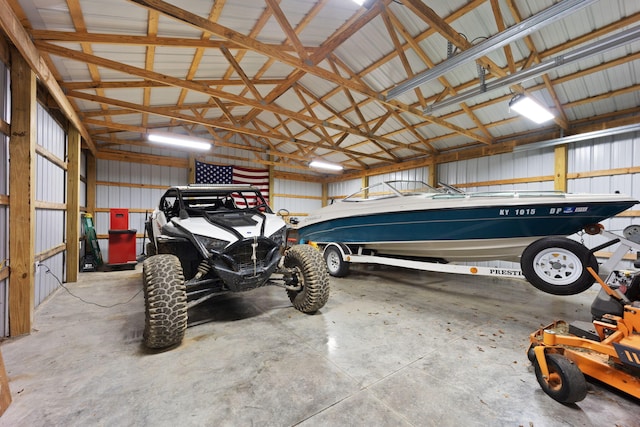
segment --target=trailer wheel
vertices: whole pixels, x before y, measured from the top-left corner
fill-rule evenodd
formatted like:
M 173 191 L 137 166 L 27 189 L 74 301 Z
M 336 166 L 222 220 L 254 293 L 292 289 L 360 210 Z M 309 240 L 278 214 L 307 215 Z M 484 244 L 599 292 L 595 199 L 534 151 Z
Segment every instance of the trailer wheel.
M 285 257 L 284 265 L 289 268 L 296 270 L 297 282 L 301 287 L 300 291 L 287 290 L 288 296 L 294 307 L 298 310 L 305 313 L 314 313 L 325 305 L 329 296 L 329 276 L 323 260 L 322 256 L 318 250 L 309 245 L 295 245 L 286 252 Z
M 592 267 L 597 273 L 599 264 L 593 254 L 583 245 L 573 240 L 563 237 L 550 237 L 538 240 L 529 245 L 522 254 L 520 264 L 524 276 L 533 286 L 545 292 L 556 295 L 572 295 L 580 293 L 592 286 L 595 281 L 585 267 Z
M 183 339 L 187 324 L 187 302 L 185 281 L 182 268 L 179 260 L 175 255 L 162 254 L 147 258 L 143 264 L 143 285 L 145 301 L 145 326 L 143 334 L 143 340 L 146 347 L 155 349 L 164 348 L 180 343 Z
M 574 403 L 582 400 L 586 397 L 587 391 L 587 384 L 584 375 L 574 363 L 562 355 L 553 353 L 545 355 L 549 371 L 549 377 L 544 379 L 537 359 L 534 363 L 535 372 L 537 380 L 544 392 L 555 400 L 561 403 Z
M 344 260 L 342 254 L 339 249 L 335 246 L 332 245 L 325 248 L 323 255 L 328 271 L 331 276 L 338 277 L 344 277 L 348 275 L 350 268 L 350 263 Z

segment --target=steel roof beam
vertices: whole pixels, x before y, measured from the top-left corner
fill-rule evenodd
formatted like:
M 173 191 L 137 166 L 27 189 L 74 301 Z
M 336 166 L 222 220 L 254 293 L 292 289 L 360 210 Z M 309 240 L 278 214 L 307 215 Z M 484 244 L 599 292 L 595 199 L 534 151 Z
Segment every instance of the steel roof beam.
M 444 61 L 433 68 L 421 73 L 388 91 L 386 99 L 391 100 L 421 85 L 436 79 L 464 63 L 475 60 L 514 41 L 522 38 L 572 13 L 597 1 L 598 0 L 564 0 L 525 20 L 520 23 L 509 28 L 466 50 L 450 59 Z

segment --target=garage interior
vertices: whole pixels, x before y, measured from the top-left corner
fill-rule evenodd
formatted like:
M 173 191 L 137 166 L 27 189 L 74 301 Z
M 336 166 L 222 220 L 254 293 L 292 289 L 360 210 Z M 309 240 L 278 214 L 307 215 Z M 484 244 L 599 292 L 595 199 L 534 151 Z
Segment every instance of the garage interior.
M 220 295 L 190 310 L 184 342 L 168 351 L 151 351 L 141 344 L 145 320 L 141 264 L 147 253 L 145 224 L 166 187 L 223 178 L 238 182 L 243 172 L 256 177 L 273 210 L 298 219 L 376 182 L 415 179 L 437 187 L 442 182 L 470 192 L 555 190 L 576 193 L 622 193 L 640 199 L 640 91 L 640 3 L 623 0 L 455 0 L 444 2 L 425 0 L 246 0 L 165 2 L 161 0 L 0 0 L 0 143 L 0 262 L 0 350 L 4 364 L 0 386 L 1 425 L 523 425 L 638 426 L 638 400 L 598 381 L 588 381 L 587 398 L 574 404 L 559 404 L 541 390 L 527 353 L 529 334 L 557 319 L 591 321 L 590 307 L 599 290 L 598 284 L 578 295 L 560 296 L 543 293 L 523 280 L 438 273 L 375 265 L 354 265 L 347 278 L 330 277 L 330 299 L 320 311 L 309 316 L 294 309 L 283 289 L 270 286 L 244 293 Z M 515 112 L 515 102 L 530 97 L 553 115 L 539 124 Z M 638 205 L 602 222 L 606 230 L 619 233 L 638 222 Z M 204 149 L 156 144 L 150 135 L 183 136 L 204 144 Z M 124 245 L 115 241 L 112 218 L 126 211 L 127 222 L 116 227 L 131 239 Z M 93 251 L 87 221 L 91 221 L 104 265 L 86 256 Z M 601 237 L 581 234 L 570 236 L 591 249 L 602 243 Z M 618 265 L 632 271 L 638 255 L 631 250 Z M 615 245 L 593 253 L 601 264 L 614 255 Z M 517 263 L 488 261 L 481 266 L 517 269 Z

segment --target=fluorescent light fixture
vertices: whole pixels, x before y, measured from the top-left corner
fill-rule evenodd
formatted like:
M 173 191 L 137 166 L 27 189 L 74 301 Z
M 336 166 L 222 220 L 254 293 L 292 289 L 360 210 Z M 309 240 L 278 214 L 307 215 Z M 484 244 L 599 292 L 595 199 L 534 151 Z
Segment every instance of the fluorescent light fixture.
M 148 140 L 152 142 L 171 145 L 178 147 L 201 150 L 209 150 L 213 144 L 207 140 L 173 133 L 163 132 L 165 133 L 158 132 L 148 133 Z
M 517 94 L 509 103 L 509 107 L 523 116 L 533 121 L 538 124 L 540 124 L 553 119 L 554 115 L 545 108 L 529 97 L 521 94 Z
M 354 2 L 360 6 L 364 6 L 365 8 L 370 9 L 375 1 L 376 0 L 353 0 Z
M 309 163 L 309 167 L 318 168 L 331 170 L 338 171 L 343 170 L 343 166 L 340 165 L 321 161 L 314 160 Z

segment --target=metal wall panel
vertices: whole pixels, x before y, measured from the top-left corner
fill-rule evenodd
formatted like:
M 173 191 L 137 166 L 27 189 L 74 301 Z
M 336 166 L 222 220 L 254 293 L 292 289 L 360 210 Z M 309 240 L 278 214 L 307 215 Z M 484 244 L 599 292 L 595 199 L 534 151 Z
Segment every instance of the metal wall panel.
M 429 166 L 420 168 L 394 172 L 369 177 L 369 185 L 373 185 L 382 182 L 386 181 L 401 180 L 407 180 L 428 182 L 429 170 Z
M 271 192 L 274 194 L 297 196 L 297 197 L 275 196 L 270 202 L 272 209 L 277 212 L 280 209 L 286 209 L 293 214 L 301 214 L 311 212 L 320 208 L 322 203 L 320 198 L 322 194 L 322 184 L 313 182 L 296 181 L 280 179 L 274 179 L 274 187 Z M 310 196 L 315 199 L 307 198 Z
M 157 166 L 135 163 L 98 159 L 96 166 L 96 178 L 98 182 L 113 183 L 119 183 L 123 185 L 97 185 L 96 192 L 96 209 L 126 208 L 132 210 L 138 210 L 138 212 L 129 211 L 129 228 L 137 230 L 137 234 L 144 234 L 144 225 L 146 218 L 154 208 L 165 189 L 138 187 L 134 184 L 142 184 L 166 187 L 174 185 L 186 185 L 188 181 L 188 170 L 184 168 Z M 94 216 L 94 223 L 97 235 L 108 235 L 110 217 L 109 212 L 97 212 Z M 108 262 L 108 239 L 99 239 L 99 244 L 104 261 Z M 143 251 L 143 238 L 136 238 L 136 253 L 140 255 Z
M 36 269 L 35 282 L 35 304 L 36 308 L 40 304 L 59 287 L 60 283 L 64 281 L 65 267 L 65 262 L 64 253 L 59 253 L 43 261 L 42 264 Z
M 10 71 L 6 64 L 0 61 L 0 118 L 6 122 L 10 124 L 10 82 L 9 84 L 10 76 Z
M 353 179 L 341 182 L 337 182 L 328 184 L 328 195 L 329 199 L 338 198 L 343 198 L 358 191 L 362 188 L 362 182 L 363 182 L 361 178 Z
M 43 202 L 65 203 L 66 171 L 48 159 L 38 154 L 36 158 L 36 200 Z M 65 242 L 65 212 L 61 210 L 37 208 L 35 222 L 35 253 L 38 254 L 57 247 Z M 66 160 L 66 133 L 47 111 L 39 104 L 37 108 L 36 143 L 61 160 Z M 54 274 L 39 275 L 35 283 L 35 308 L 58 287 L 57 280 L 64 281 L 64 255 L 60 253 L 43 261 Z
M 4 273 L 7 268 L 7 260 L 9 257 L 8 241 L 9 223 L 9 207 L 6 205 L 0 205 L 0 271 Z M 8 157 L 8 137 L 0 132 L 0 195 L 7 195 L 8 191 L 8 168 L 9 164 Z M 8 279 L 0 280 L 0 337 L 9 336 L 8 311 Z
M 445 163 L 438 165 L 438 181 L 453 185 L 476 183 L 477 185 L 463 187 L 467 191 L 529 190 L 553 190 L 553 182 L 546 181 L 529 183 L 491 184 L 490 181 L 510 180 L 520 178 L 554 176 L 554 148 L 548 148 L 514 153 L 510 153 L 487 157 L 476 158 L 455 162 Z
M 585 173 L 596 171 L 630 168 L 640 166 L 640 134 L 636 133 L 602 138 L 592 141 L 579 142 L 570 146 L 568 158 L 568 173 Z M 627 173 L 615 175 L 573 178 L 568 181 L 568 191 L 578 193 L 611 193 L 618 192 L 632 196 L 640 201 L 640 173 Z M 627 226 L 638 223 L 638 219 L 631 217 L 617 217 L 603 221 L 602 225 L 608 230 L 620 234 Z M 593 247 L 606 241 L 600 236 L 586 236 L 582 237 L 587 245 Z M 631 268 L 633 264 L 629 261 L 623 261 L 621 268 Z M 614 245 L 603 250 L 612 252 L 618 245 Z M 631 209 L 638 209 L 637 206 Z
M 9 225 L 9 207 L 5 205 L 0 205 L 0 271 L 4 272 L 7 268 L 7 260 L 9 257 L 8 239 Z M 10 100 L 9 69 L 4 63 L 0 62 L 0 118 L 9 124 Z M 6 196 L 9 190 L 8 185 L 9 166 L 8 149 L 8 135 L 0 134 L 0 195 Z M 8 309 L 8 294 L 9 280 L 0 280 L 0 337 L 4 337 L 9 335 Z

